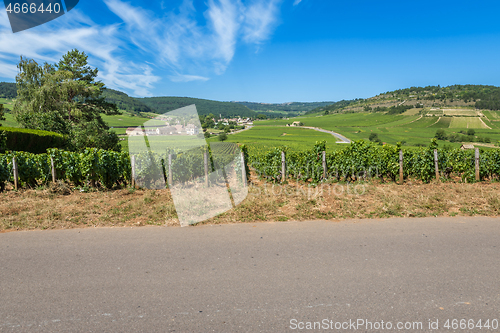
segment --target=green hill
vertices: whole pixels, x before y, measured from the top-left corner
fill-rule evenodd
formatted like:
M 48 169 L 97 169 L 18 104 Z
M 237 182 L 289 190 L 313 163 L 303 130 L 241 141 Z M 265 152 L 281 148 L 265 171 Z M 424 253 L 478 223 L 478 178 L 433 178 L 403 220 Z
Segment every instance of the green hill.
M 488 85 L 454 85 L 443 87 L 439 86 L 413 87 L 386 92 L 370 98 L 347 101 L 342 101 L 326 106 L 317 108 L 307 113 L 317 113 L 327 111 L 330 113 L 346 113 L 364 111 L 378 112 L 379 111 L 387 111 L 395 113 L 402 113 L 406 109 L 414 107 L 423 108 L 470 108 L 496 110 L 500 110 L 500 87 Z M 392 108 L 398 108 L 398 110 L 390 109 Z M 403 104 L 406 108 L 402 108 Z
M 148 98 L 137 98 L 137 100 L 143 103 L 152 109 L 157 113 L 161 114 L 190 105 L 195 104 L 199 115 L 207 115 L 211 113 L 217 116 L 222 115 L 222 117 L 256 117 L 257 113 L 251 110 L 246 106 L 230 102 L 225 102 L 185 97 L 152 97 Z
M 273 116 L 282 117 L 284 116 L 289 117 L 296 116 L 300 114 L 305 113 L 317 108 L 325 106 L 330 105 L 335 102 L 329 101 L 331 102 L 303 102 L 275 103 L 268 103 L 246 102 L 234 102 L 245 106 L 252 110 L 257 112 L 260 114 L 264 114 L 272 117 Z
M 155 112 L 154 110 L 137 99 L 129 96 L 125 93 L 112 89 L 106 88 L 104 91 L 103 96 L 107 102 L 113 103 L 117 105 L 119 109 L 129 111 L 134 113 L 147 112 Z
M 4 82 L 0 82 L 0 98 L 4 98 L 9 99 L 15 98 L 17 95 L 17 88 L 15 83 Z

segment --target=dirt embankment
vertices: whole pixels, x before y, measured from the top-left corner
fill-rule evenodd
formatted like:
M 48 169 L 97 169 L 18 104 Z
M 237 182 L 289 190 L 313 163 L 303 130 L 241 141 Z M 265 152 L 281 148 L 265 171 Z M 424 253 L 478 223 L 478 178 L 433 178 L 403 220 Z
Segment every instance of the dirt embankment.
M 437 183 L 425 184 L 409 182 L 403 185 L 372 182 L 353 184 L 322 184 L 316 187 L 312 187 L 302 184 L 275 185 L 256 180 L 249 188 L 249 194 L 242 204 L 227 212 L 204 222 L 209 224 L 266 221 L 280 221 L 322 219 L 335 220 L 347 218 L 372 218 L 397 216 L 408 217 L 469 215 L 500 216 L 500 183 L 478 183 L 474 184 L 454 183 Z M 158 225 L 179 226 L 173 202 L 169 190 L 144 190 L 124 189 L 102 192 L 82 193 L 78 191 L 55 191 L 49 188 L 40 190 L 8 191 L 0 194 L 0 232 L 15 230 L 126 226 Z

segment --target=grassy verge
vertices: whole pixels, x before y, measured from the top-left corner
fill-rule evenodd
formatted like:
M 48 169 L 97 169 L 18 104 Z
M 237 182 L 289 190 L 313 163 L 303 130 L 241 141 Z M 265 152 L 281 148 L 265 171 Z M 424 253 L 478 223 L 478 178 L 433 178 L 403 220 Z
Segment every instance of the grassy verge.
M 474 184 L 446 183 L 419 184 L 410 182 L 403 185 L 391 183 L 383 184 L 372 182 L 353 184 L 326 184 L 313 188 L 298 184 L 276 185 L 256 181 L 249 188 L 249 194 L 242 204 L 227 212 L 204 222 L 206 224 L 258 222 L 320 219 L 335 220 L 349 218 L 361 219 L 365 218 L 408 217 L 472 215 L 500 216 L 499 183 L 478 183 Z M 169 190 L 144 190 L 122 189 L 113 191 L 84 193 L 69 190 L 59 191 L 55 187 L 36 190 L 10 191 L 0 194 L 0 232 L 12 230 L 55 229 L 90 227 L 134 226 L 155 225 L 179 226 L 173 202 Z

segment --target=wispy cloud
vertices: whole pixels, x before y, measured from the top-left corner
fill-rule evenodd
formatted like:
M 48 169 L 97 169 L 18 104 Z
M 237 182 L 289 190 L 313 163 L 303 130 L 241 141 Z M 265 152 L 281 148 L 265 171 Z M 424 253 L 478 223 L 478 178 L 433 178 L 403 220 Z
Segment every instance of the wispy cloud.
M 150 95 L 149 90 L 155 82 L 159 81 L 160 77 L 153 75 L 151 67 L 146 64 L 138 64 L 129 59 L 122 58 L 118 55 L 123 52 L 123 42 L 119 37 L 118 25 L 99 26 L 76 9 L 55 21 L 39 27 L 14 34 L 10 30 L 10 26 L 3 24 L 0 33 L 0 76 L 13 79 L 18 72 L 16 65 L 21 56 L 34 59 L 40 63 L 46 62 L 53 63 L 58 61 L 61 55 L 74 48 L 89 54 L 89 62 L 100 70 L 99 77 L 109 87 L 119 89 L 125 89 L 140 97 Z M 8 22 L 5 12 L 0 12 L 0 23 Z
M 297 6 L 302 0 L 295 0 L 293 4 L 293 6 Z
M 282 0 L 252 0 L 243 2 L 242 0 L 208 0 L 207 7 L 203 12 L 205 21 L 200 21 L 200 15 L 192 0 L 184 0 L 181 6 L 174 11 L 158 14 L 129 4 L 119 0 L 105 0 L 106 6 L 124 22 L 123 30 L 127 32 L 130 40 L 144 52 L 154 53 L 158 55 L 156 63 L 160 63 L 187 77 L 201 77 L 206 78 L 213 74 L 218 75 L 224 73 L 234 56 L 239 42 L 258 45 L 269 39 L 278 21 L 279 7 Z M 169 78 L 178 79 L 179 75 L 173 75 Z
M 174 82 L 208 81 L 210 76 L 222 74 L 233 59 L 239 44 L 253 44 L 258 46 L 270 38 L 278 21 L 280 0 L 207 0 L 204 8 L 195 8 L 192 0 L 184 0 L 180 6 L 169 11 L 155 11 L 120 0 L 104 0 L 105 6 L 117 16 L 109 19 L 111 23 L 105 24 L 97 24 L 89 17 L 76 8 L 62 17 L 41 26 L 18 33 L 12 34 L 5 11 L 0 11 L 0 77 L 13 78 L 18 72 L 16 66 L 20 55 L 34 59 L 39 62 L 55 62 L 70 49 L 76 48 L 87 53 L 91 64 L 100 70 L 99 77 L 109 87 L 129 91 L 138 96 L 148 96 L 155 83 L 161 80 L 159 73 Z
M 201 76 L 193 75 L 185 75 L 179 74 L 174 76 L 174 75 L 169 77 L 171 81 L 176 82 L 182 82 L 201 81 L 205 81 L 209 80 L 209 78 Z

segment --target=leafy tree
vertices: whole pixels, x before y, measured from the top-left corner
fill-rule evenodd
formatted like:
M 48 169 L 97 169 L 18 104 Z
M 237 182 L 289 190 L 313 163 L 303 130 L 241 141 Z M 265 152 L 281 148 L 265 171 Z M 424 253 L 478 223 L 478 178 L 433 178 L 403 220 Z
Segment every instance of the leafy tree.
M 204 133 L 204 137 L 206 138 L 210 138 L 211 136 L 211 134 L 207 131 L 205 132 Z
M 267 119 L 267 116 L 263 114 L 258 114 L 257 117 L 257 119 L 263 119 L 261 120 Z
M 225 132 L 221 132 L 218 136 L 218 140 L 220 141 L 224 141 L 227 140 L 227 134 Z
M 120 150 L 119 140 L 115 133 L 111 132 L 101 116 L 102 113 L 109 115 L 120 114 L 115 104 L 106 102 L 102 96 L 104 89 L 104 84 L 96 79 L 99 69 L 92 69 L 88 64 L 88 58 L 86 54 L 77 50 L 73 50 L 66 53 L 57 64 L 46 64 L 40 65 L 34 60 L 21 57 L 18 67 L 20 72 L 16 77 L 17 89 L 17 98 L 14 105 L 13 114 L 22 127 L 52 131 L 68 135 L 73 149 L 81 150 L 87 147 Z
M 369 141 L 376 141 L 378 138 L 378 134 L 376 133 L 371 133 L 369 136 Z
M 467 131 L 467 135 L 472 136 L 476 135 L 475 134 L 475 130 L 473 129 L 468 129 Z
M 4 108 L 3 104 L 0 104 L 0 121 L 5 120 L 6 120 L 4 116 Z M 3 125 L 1 124 L 0 124 L 1 127 Z

